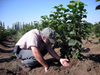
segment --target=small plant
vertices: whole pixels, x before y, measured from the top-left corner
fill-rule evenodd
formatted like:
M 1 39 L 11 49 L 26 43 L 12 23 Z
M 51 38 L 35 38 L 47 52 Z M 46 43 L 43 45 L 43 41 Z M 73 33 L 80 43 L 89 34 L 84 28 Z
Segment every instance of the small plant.
M 68 8 L 64 8 L 62 4 L 58 5 L 59 6 L 55 6 L 53 7 L 57 10 L 51 13 L 53 14 L 48 15 L 51 17 L 49 18 L 46 16 L 43 17 L 42 15 L 42 19 L 45 19 L 41 21 L 43 22 L 42 23 L 44 23 L 48 26 L 46 27 L 50 27 L 54 29 L 56 33 L 56 38 L 58 39 L 57 41 L 58 45 L 62 46 L 61 47 L 61 57 L 65 57 L 69 58 L 70 57 L 74 57 L 78 58 L 81 51 L 82 46 L 81 48 L 82 41 L 81 40 L 82 38 L 86 38 L 86 37 L 89 32 L 88 33 L 89 29 L 89 28 L 88 24 L 82 22 L 84 21 L 82 19 L 87 17 L 86 13 L 87 15 L 87 13 L 85 8 L 83 8 L 87 5 L 85 4 L 79 0 L 75 1 L 77 0 L 70 1 L 70 4 L 66 5 Z M 41 24 L 43 25 L 45 24 Z
M 12 69 L 15 70 L 20 70 L 19 66 L 18 66 L 16 61 L 12 63 Z
M 28 74 L 30 75 L 35 75 L 33 72 L 31 73 Z
M 6 65 L 5 61 L 3 64 L 3 67 L 7 66 Z
M 14 53 L 11 57 L 10 55 L 10 59 L 12 59 L 16 58 L 15 54 Z

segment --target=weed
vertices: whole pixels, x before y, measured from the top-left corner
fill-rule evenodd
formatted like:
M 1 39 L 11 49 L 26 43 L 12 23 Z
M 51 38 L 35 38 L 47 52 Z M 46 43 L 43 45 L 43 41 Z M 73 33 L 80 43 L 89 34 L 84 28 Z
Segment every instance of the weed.
M 30 75 L 35 75 L 33 72 L 31 73 L 28 74 Z
M 18 67 L 16 60 L 13 64 L 12 62 L 12 69 L 15 70 L 19 70 L 20 69 L 19 66 Z
M 7 66 L 6 65 L 5 61 L 3 64 L 3 67 Z
M 10 59 L 12 59 L 16 58 L 15 54 L 14 53 L 11 57 L 10 55 Z

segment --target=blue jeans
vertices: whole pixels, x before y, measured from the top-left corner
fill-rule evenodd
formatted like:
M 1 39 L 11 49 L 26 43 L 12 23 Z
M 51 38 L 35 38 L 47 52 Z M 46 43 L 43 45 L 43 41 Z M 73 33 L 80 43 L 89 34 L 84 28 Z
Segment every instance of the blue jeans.
M 38 62 L 35 58 L 32 52 L 32 50 L 22 50 L 18 53 L 20 54 L 16 54 L 15 52 L 16 57 L 19 59 L 21 59 L 26 66 L 31 67 L 36 66 L 34 65 L 38 64 Z M 40 52 L 42 55 L 42 56 L 46 55 L 48 51 L 45 49 Z

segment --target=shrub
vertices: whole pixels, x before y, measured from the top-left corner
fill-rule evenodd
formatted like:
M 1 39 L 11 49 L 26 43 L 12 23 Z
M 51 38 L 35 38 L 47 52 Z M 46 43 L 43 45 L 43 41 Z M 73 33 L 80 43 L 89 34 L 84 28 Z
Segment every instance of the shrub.
M 43 23 L 45 22 L 47 25 L 47 27 L 50 27 L 54 29 L 56 33 L 56 38 L 58 39 L 57 41 L 58 45 L 61 45 L 61 57 L 65 57 L 69 58 L 70 57 L 74 57 L 78 58 L 80 54 L 82 46 L 81 47 L 82 42 L 81 39 L 86 37 L 89 32 L 85 29 L 90 27 L 86 24 L 84 24 L 82 19 L 87 17 L 86 13 L 87 13 L 85 8 L 84 10 L 84 6 L 87 6 L 84 3 L 78 0 L 79 1 L 70 1 L 70 4 L 67 5 L 68 8 L 64 8 L 62 4 L 58 5 L 59 6 L 55 6 L 53 7 L 57 10 L 53 12 L 51 12 L 53 13 L 49 15 L 49 19 L 47 16 L 45 16 L 41 18 L 45 20 L 42 20 L 42 24 Z M 45 25 L 44 27 L 46 27 Z

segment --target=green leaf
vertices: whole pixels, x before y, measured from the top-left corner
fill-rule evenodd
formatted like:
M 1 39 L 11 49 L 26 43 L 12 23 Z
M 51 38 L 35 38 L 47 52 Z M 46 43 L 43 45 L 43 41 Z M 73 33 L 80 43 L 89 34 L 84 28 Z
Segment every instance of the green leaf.
M 74 55 L 74 51 L 71 51 L 71 55 Z
M 78 0 L 77 2 L 79 5 L 80 1 L 80 0 Z
M 75 53 L 74 55 L 78 60 L 79 55 Z
M 59 25 L 58 28 L 61 28 L 65 25 L 61 24 L 63 25 Z
M 100 0 L 96 0 L 96 2 L 99 1 L 100 1 Z
M 96 8 L 96 10 L 100 9 L 100 5 L 99 4 Z
M 67 10 L 64 10 L 64 12 L 69 12 L 69 9 L 65 9 Z
M 70 15 L 69 14 L 68 19 L 73 20 L 75 20 L 75 17 L 72 15 Z
M 64 12 L 60 12 L 58 13 L 62 15 L 63 13 Z
M 50 17 L 54 16 L 54 14 L 50 14 Z
M 72 10 L 73 14 L 75 14 L 78 10 L 78 8 L 75 8 Z
M 77 49 L 73 48 L 72 48 L 73 52 Z
M 59 8 L 57 8 L 57 12 L 61 11 L 61 9 Z
M 67 9 L 64 8 L 62 8 L 60 9 L 65 11 Z
M 53 8 L 58 8 L 58 6 L 54 6 Z
M 86 12 L 86 9 L 83 9 L 84 12 Z
M 75 5 L 71 3 L 67 5 L 70 9 L 73 9 Z
M 82 45 L 82 41 L 78 41 L 78 44 L 81 45 Z
M 49 22 L 52 22 L 52 20 L 49 20 Z
M 75 31 L 71 31 L 70 33 L 71 35 L 75 35 Z
M 61 16 L 66 17 L 67 14 L 64 14 Z
M 83 18 L 87 18 L 87 15 L 83 15 Z
M 66 36 L 66 41 L 70 40 L 71 38 Z
M 74 1 L 70 1 L 70 3 L 74 3 Z
M 76 40 L 71 39 L 68 43 L 69 46 L 75 46 L 77 42 Z
M 55 20 L 57 17 L 56 15 L 53 16 Z
M 59 7 L 62 7 L 64 5 L 60 4 Z
M 77 48 L 76 53 L 79 53 L 79 50 Z

